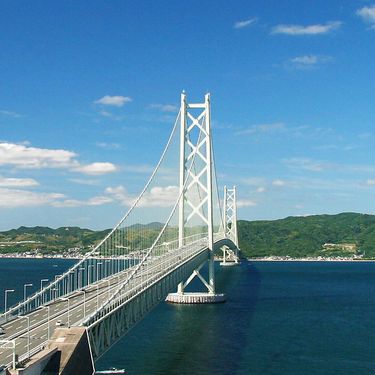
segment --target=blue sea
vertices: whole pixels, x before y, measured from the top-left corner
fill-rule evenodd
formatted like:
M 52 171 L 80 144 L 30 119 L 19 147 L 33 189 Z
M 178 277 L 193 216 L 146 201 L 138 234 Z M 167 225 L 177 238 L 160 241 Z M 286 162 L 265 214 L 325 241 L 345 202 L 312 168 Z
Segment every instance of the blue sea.
M 225 304 L 184 306 L 161 303 L 97 362 L 97 369 L 106 369 L 110 367 L 125 368 L 129 374 L 242 374 L 320 374 L 375 374 L 375 262 L 243 262 L 240 266 L 221 268 L 217 266 L 217 289 L 228 296 Z M 66 269 L 73 262 L 68 260 L 0 259 L 0 294 L 6 288 L 17 289 L 9 297 L 11 302 L 22 295 L 23 283 L 33 283 L 35 288 L 40 287 L 40 278 L 50 278 Z M 3 296 L 0 301 L 0 310 L 4 303 Z

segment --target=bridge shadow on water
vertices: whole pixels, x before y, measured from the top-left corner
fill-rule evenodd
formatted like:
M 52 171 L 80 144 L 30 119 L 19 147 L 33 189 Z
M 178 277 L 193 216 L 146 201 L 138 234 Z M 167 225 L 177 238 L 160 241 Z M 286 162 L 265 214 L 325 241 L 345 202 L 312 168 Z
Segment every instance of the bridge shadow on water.
M 248 343 L 250 326 L 257 302 L 260 283 L 260 272 L 250 263 L 244 261 L 239 267 L 220 267 L 217 263 L 216 281 L 217 291 L 225 293 L 227 297 L 227 302 L 222 304 L 204 305 L 175 305 L 162 303 L 106 354 L 97 364 L 98 370 L 114 366 L 126 369 L 129 374 L 216 374 L 237 374 Z M 191 291 L 203 291 L 200 281 L 196 280 L 189 287 Z M 203 270 L 201 274 L 206 275 L 207 270 Z

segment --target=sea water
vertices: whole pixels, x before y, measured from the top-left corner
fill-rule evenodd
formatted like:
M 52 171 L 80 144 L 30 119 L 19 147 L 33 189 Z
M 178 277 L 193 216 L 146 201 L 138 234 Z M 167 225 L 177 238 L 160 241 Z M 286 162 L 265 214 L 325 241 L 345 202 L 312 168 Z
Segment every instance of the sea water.
M 375 374 L 375 262 L 244 262 L 238 267 L 216 267 L 217 290 L 227 294 L 227 302 L 223 304 L 184 306 L 161 303 L 97 362 L 97 369 L 106 369 L 110 367 L 125 368 L 129 374 L 312 374 Z M 9 294 L 10 302 L 22 295 L 23 284 L 30 282 L 37 286 L 41 278 L 51 278 L 73 264 L 70 260 L 0 259 L 0 294 L 5 288 L 16 289 L 16 293 Z

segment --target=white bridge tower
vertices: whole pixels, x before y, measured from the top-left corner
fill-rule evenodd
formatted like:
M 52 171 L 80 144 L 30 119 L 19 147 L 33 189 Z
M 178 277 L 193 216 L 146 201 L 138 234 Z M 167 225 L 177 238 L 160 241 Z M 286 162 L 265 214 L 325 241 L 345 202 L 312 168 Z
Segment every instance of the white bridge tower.
M 187 103 L 185 91 L 181 94 L 180 123 L 180 191 L 179 214 L 179 247 L 185 246 L 184 241 L 188 224 L 193 222 L 197 218 L 207 225 L 207 247 L 209 252 L 208 267 L 208 281 L 199 273 L 204 263 L 198 267 L 186 281 L 179 284 L 177 293 L 168 294 L 167 301 L 177 303 L 205 303 L 224 302 L 224 294 L 216 294 L 215 287 L 213 221 L 213 170 L 210 107 L 210 94 L 206 94 L 204 103 Z M 195 277 L 199 278 L 207 289 L 207 293 L 185 293 L 185 289 Z M 195 199 L 198 190 L 199 200 Z M 194 161 L 194 169 L 190 166 Z
M 238 264 L 239 258 L 238 252 L 239 248 L 237 228 L 237 216 L 236 193 L 236 185 L 232 188 L 228 188 L 225 185 L 224 190 L 223 213 L 223 220 L 225 235 L 225 237 L 231 240 L 236 246 L 235 250 L 230 249 L 228 246 L 224 246 L 221 248 L 223 252 L 223 260 L 219 265 L 226 266 L 234 265 Z

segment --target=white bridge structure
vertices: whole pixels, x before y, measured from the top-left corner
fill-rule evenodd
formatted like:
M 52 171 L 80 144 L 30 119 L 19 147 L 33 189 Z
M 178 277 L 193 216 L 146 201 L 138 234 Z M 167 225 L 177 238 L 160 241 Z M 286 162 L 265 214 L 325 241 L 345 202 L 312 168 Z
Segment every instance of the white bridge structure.
M 57 328 L 84 327 L 88 335 L 92 356 L 95 361 L 124 335 L 158 303 L 165 300 L 176 303 L 211 303 L 224 301 L 224 294 L 218 294 L 215 288 L 214 258 L 224 254 L 222 263 L 226 265 L 238 263 L 238 251 L 236 197 L 236 189 L 225 189 L 222 210 L 217 185 L 211 129 L 210 95 L 206 93 L 204 103 L 188 103 L 184 91 L 181 95 L 181 106 L 168 142 L 156 167 L 140 195 L 129 204 L 129 195 L 122 189 L 113 189 L 130 208 L 113 229 L 81 259 L 65 272 L 51 281 L 41 279 L 41 289 L 5 311 L 0 317 L 0 324 L 5 333 L 0 338 L 0 366 L 15 367 L 16 362 L 26 362 L 45 347 Z M 195 276 L 201 280 L 206 291 L 202 293 L 190 293 L 185 290 Z M 201 274 L 202 267 L 208 263 L 208 276 L 207 281 Z

